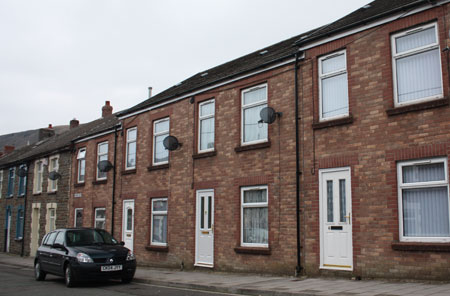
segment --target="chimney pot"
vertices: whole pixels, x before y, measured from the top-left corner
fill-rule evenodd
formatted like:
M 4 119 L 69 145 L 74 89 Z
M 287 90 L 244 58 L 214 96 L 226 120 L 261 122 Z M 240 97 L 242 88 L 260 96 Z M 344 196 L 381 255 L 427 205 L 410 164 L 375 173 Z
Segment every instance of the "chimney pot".
M 105 101 L 105 105 L 102 108 L 102 118 L 103 118 L 107 116 L 112 115 L 113 108 L 110 104 L 110 101 Z
M 70 129 L 75 128 L 79 126 L 79 121 L 74 118 L 74 120 L 73 118 L 70 122 Z
M 49 123 L 48 128 L 51 129 L 53 128 L 51 123 L 50 125 Z
M 152 96 L 152 87 L 148 87 L 149 94 L 149 98 L 153 97 Z

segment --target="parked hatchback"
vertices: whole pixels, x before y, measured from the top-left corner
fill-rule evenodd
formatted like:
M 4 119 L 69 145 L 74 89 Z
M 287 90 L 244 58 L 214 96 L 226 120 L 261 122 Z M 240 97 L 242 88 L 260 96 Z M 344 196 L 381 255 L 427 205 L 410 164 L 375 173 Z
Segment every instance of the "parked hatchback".
M 121 243 L 116 240 L 107 232 L 101 229 L 78 228 L 74 229 L 59 229 L 49 233 L 44 236 L 41 246 L 37 249 L 34 265 L 35 279 L 41 281 L 45 279 L 47 273 L 64 277 L 66 286 L 70 287 L 74 286 L 77 282 L 87 280 L 112 279 L 120 279 L 125 283 L 132 281 L 136 268 L 136 260 L 134 254 Z

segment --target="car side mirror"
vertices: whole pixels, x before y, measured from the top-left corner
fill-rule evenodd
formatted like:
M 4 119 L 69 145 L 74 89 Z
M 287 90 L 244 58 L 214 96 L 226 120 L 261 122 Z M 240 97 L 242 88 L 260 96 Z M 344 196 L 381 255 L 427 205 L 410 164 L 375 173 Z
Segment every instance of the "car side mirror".
M 124 240 L 123 242 L 122 240 L 119 244 L 122 246 L 126 245 L 125 244 Z
M 67 251 L 66 247 L 64 245 L 57 243 L 55 244 L 54 245 L 53 243 L 52 248 L 59 249 Z

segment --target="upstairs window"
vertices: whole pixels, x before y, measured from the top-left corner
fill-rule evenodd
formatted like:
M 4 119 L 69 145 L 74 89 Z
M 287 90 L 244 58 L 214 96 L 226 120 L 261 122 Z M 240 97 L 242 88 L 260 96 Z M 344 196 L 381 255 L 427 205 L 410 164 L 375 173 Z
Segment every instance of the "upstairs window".
M 99 162 L 101 161 L 108 160 L 108 142 L 102 142 L 104 143 L 99 143 L 97 146 L 97 167 L 96 172 L 97 170 L 97 174 L 96 176 L 97 180 L 103 180 L 107 178 L 107 172 L 101 172 L 98 167 Z
M 43 176 L 44 164 L 42 160 L 39 160 L 35 162 L 34 173 L 34 181 L 33 192 L 36 193 L 41 193 L 42 191 Z
M 77 182 L 80 183 L 84 183 L 85 181 L 85 162 L 86 152 L 86 148 L 81 148 L 78 150 L 77 159 L 78 168 L 77 175 Z
M 163 141 L 169 134 L 169 130 L 170 122 L 169 118 L 159 120 L 155 121 L 153 125 L 153 165 L 158 165 L 168 163 L 169 157 L 169 152 L 163 145 Z
M 15 172 L 15 168 L 11 168 L 9 169 L 8 184 L 7 193 L 7 197 L 13 197 L 14 193 L 14 188 Z
M 59 166 L 59 156 L 53 156 L 49 158 L 49 162 L 48 171 L 49 173 L 54 171 L 57 172 L 58 172 Z M 48 187 L 47 191 L 49 192 L 53 192 L 57 191 L 58 187 L 58 180 L 54 180 L 48 179 Z
M 438 24 L 434 23 L 409 30 L 398 34 L 392 35 L 391 39 L 392 49 L 392 57 L 395 105 L 398 106 L 430 100 L 443 97 L 441 61 L 437 25 Z
M 346 57 L 346 51 L 342 51 L 319 58 L 319 84 L 320 102 L 319 106 L 320 110 L 320 120 L 328 120 L 348 116 L 349 112 L 348 85 Z
M 448 187 L 448 167 L 446 158 L 440 158 L 398 163 L 398 186 L 400 229 L 400 241 L 439 242 L 450 242 L 449 196 Z
M 244 90 L 242 92 L 242 105 L 241 116 L 242 120 L 241 125 L 241 144 L 251 144 L 265 142 L 268 140 L 268 126 L 266 123 L 260 122 L 260 111 L 265 107 L 267 107 L 267 85 L 264 84 Z
M 205 102 L 199 103 L 199 152 L 205 152 L 214 150 L 215 124 L 215 103 L 214 99 Z
M 137 128 L 135 127 L 127 130 L 126 145 L 126 160 L 125 169 L 135 169 L 136 167 L 136 154 Z
M 20 196 L 24 196 L 26 192 L 26 183 L 27 177 L 26 175 L 22 177 L 20 175 L 19 178 L 19 182 L 18 195 Z M 25 165 L 21 165 L 19 168 L 20 171 L 21 169 L 27 171 L 27 166 Z

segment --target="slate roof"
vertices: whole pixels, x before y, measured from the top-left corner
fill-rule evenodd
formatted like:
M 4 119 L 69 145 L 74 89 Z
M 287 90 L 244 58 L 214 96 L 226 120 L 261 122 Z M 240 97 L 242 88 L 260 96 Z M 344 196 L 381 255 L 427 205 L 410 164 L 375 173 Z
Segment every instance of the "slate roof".
M 73 141 L 92 135 L 113 129 L 119 122 L 119 121 L 115 115 L 111 115 L 104 118 L 101 118 L 85 124 L 82 124 L 65 132 L 43 140 L 32 145 L 26 146 L 20 149 L 14 151 L 0 158 L 0 167 L 5 167 L 21 163 L 58 152 L 70 150 L 73 146 Z
M 375 0 L 357 10 L 338 20 L 320 28 L 307 35 L 302 37 L 295 43 L 300 46 L 313 41 L 323 38 L 325 38 L 338 33 L 344 31 L 360 26 L 402 11 L 406 12 L 418 6 L 424 5 L 430 2 L 434 2 L 436 1 L 422 0 Z

